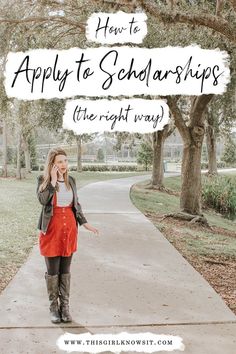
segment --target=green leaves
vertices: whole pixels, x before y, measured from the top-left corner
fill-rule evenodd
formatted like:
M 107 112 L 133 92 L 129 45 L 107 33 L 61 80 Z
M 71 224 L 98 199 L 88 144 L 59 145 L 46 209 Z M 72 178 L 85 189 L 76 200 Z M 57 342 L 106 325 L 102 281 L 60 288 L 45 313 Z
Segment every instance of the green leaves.
M 231 218 L 236 218 L 236 176 L 219 176 L 215 177 L 208 177 L 210 178 L 204 177 L 203 180 L 203 188 L 202 195 L 204 204 L 227 216 Z

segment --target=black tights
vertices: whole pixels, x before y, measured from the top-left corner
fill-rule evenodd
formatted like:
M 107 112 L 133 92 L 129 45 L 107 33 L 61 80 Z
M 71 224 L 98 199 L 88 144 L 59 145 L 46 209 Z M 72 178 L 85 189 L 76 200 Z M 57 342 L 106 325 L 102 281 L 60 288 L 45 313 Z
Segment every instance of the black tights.
M 45 257 L 46 267 L 47 265 L 47 271 L 48 275 L 54 275 L 59 274 L 70 273 L 70 267 L 73 253 L 71 256 L 67 257 L 58 256 L 54 257 Z

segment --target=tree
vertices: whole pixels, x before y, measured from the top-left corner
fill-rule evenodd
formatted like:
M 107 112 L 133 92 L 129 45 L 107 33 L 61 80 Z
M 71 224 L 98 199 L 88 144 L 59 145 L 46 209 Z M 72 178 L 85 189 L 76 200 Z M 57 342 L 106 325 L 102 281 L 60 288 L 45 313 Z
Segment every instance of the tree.
M 213 97 L 212 95 L 205 95 L 191 98 L 191 107 L 188 118 L 184 120 L 182 108 L 178 106 L 179 97 L 169 97 L 168 102 L 175 120 L 175 123 L 183 139 L 184 147 L 181 176 L 182 176 L 182 183 L 180 201 L 180 205 L 182 210 L 192 215 L 201 214 L 201 169 L 200 169 L 202 142 L 205 129 L 206 109 Z M 155 19 L 165 24 L 167 31 L 171 34 L 170 28 L 174 26 L 179 30 L 181 31 L 180 23 L 186 24 L 190 30 L 191 36 L 195 35 L 195 28 L 202 27 L 202 34 L 206 33 L 204 38 L 200 33 L 198 42 L 209 48 L 213 45 L 222 49 L 228 50 L 231 54 L 231 67 L 232 79 L 234 76 L 235 53 L 230 46 L 230 42 L 234 43 L 236 38 L 235 35 L 235 13 L 228 18 L 227 10 L 223 12 L 223 8 L 218 7 L 217 14 L 222 16 L 220 18 L 210 13 L 212 7 L 208 1 L 205 7 L 205 11 L 201 11 L 201 6 L 182 5 L 180 1 L 179 7 L 176 4 L 174 12 L 158 2 L 150 1 L 140 1 L 148 13 Z M 228 22 L 226 26 L 222 24 Z
M 152 179 L 152 188 L 159 189 L 161 189 L 160 190 L 164 188 L 164 162 L 163 155 L 164 145 L 166 138 L 170 136 L 173 132 L 175 128 L 174 124 L 169 124 L 165 126 L 163 130 L 154 132 L 153 135 L 153 158 Z
M 230 9 L 236 12 L 236 4 L 235 0 L 231 0 L 228 2 L 220 0 L 216 1 L 214 5 L 209 1 L 202 2 L 200 6 L 196 3 L 192 1 L 177 1 L 171 0 L 167 1 L 141 0 L 102 0 L 82 1 L 78 2 L 70 1 L 66 3 L 57 1 L 44 0 L 43 2 L 32 2 L 30 11 L 23 18 L 20 16 L 10 16 L 8 11 L 8 17 L 1 16 L 0 23 L 6 23 L 13 27 L 19 24 L 28 25 L 35 28 L 46 25 L 50 28 L 47 29 L 48 33 L 57 32 L 57 38 L 60 39 L 74 35 L 79 32 L 84 32 L 85 27 L 83 23 L 80 19 L 82 13 L 81 9 L 83 8 L 83 13 L 90 10 L 96 11 L 98 8 L 101 12 L 101 5 L 107 8 L 112 8 L 112 10 L 117 10 L 125 7 L 131 11 L 138 7 L 140 7 L 160 22 L 169 25 L 186 24 L 191 27 L 193 26 L 209 28 L 220 35 L 235 43 L 236 39 L 235 29 L 231 19 Z M 21 15 L 22 9 L 21 1 L 14 1 L 14 6 L 19 9 L 18 13 Z M 61 11 L 63 11 L 63 16 L 55 15 Z M 54 15 L 50 16 L 50 10 L 54 11 Z M 3 2 L 6 8 L 9 2 Z M 7 9 L 12 8 L 11 4 Z
M 3 141 L 3 177 L 7 177 L 8 173 L 7 172 L 7 128 L 6 119 L 3 119 L 2 124 Z
M 46 47 L 59 46 L 67 47 L 80 41 L 75 36 L 76 30 L 79 35 L 84 32 L 81 26 L 81 18 L 91 11 L 101 10 L 101 5 L 104 10 L 109 9 L 116 10 L 123 8 L 132 10 L 141 6 L 149 15 L 149 33 L 142 43 L 148 47 L 170 45 L 188 45 L 194 42 L 199 44 L 205 48 L 219 48 L 228 51 L 231 55 L 231 76 L 235 78 L 236 49 L 231 45 L 236 42 L 235 19 L 236 7 L 235 0 L 225 2 L 218 0 L 216 4 L 210 0 L 198 2 L 189 1 L 135 0 L 131 1 L 125 0 L 99 0 L 87 2 L 81 0 L 80 2 L 68 1 L 67 4 L 46 0 L 42 3 L 36 2 L 30 15 L 22 16 L 20 10 L 14 17 L 9 10 L 9 18 L 2 17 L 1 22 L 6 23 L 12 28 L 17 25 L 21 28 L 27 28 L 28 40 L 32 37 L 32 33 L 44 33 L 44 43 Z M 211 94 L 191 98 L 191 107 L 188 122 L 184 120 L 182 109 L 178 104 L 178 97 L 171 98 L 172 109 L 178 109 L 175 113 L 175 122 L 179 121 L 177 127 L 183 139 L 184 145 L 184 152 L 182 166 L 183 181 L 180 204 L 182 209 L 192 214 L 201 214 L 201 178 L 199 166 L 201 155 L 202 140 L 205 132 L 206 112 L 207 107 L 212 98 Z M 50 16 L 49 13 L 52 9 L 58 11 L 63 11 L 63 16 Z M 86 11 L 81 11 L 80 6 L 87 3 Z M 192 178 L 191 185 L 188 186 L 187 180 Z M 40 42 L 36 37 L 36 47 Z M 19 7 L 20 2 L 16 1 Z
M 193 97 L 191 100 L 191 107 L 189 117 L 189 121 L 185 121 L 181 112 L 178 106 L 178 98 L 170 96 L 167 97 L 167 101 L 175 121 L 175 124 L 179 131 L 183 140 L 184 146 L 181 172 L 182 184 L 181 188 L 180 205 L 182 211 L 194 215 L 201 215 L 201 156 L 202 146 L 205 130 L 204 124 L 205 122 L 205 112 L 207 105 L 214 95 L 202 95 L 197 97 Z
M 222 95 L 215 95 L 208 106 L 206 110 L 206 137 L 208 157 L 208 174 L 211 175 L 217 174 L 217 168 L 216 145 L 216 139 L 221 137 L 224 141 L 231 137 L 231 129 L 234 124 L 236 116 L 236 102 L 235 77 L 233 76 L 226 92 Z
M 233 164 L 236 163 L 236 144 L 233 140 L 232 138 L 227 140 L 224 151 L 222 158 L 222 160 L 229 164 Z
M 214 116 L 212 111 L 208 108 L 206 108 L 206 140 L 207 144 L 208 164 L 208 175 L 216 175 L 217 173 L 217 168 L 216 147 L 216 129 L 215 124 L 216 120 Z
M 58 3 L 54 1 L 42 1 L 29 2 L 26 7 L 26 3 L 18 0 L 14 1 L 9 1 L 1 0 L 1 36 L 2 40 L 0 44 L 1 54 L 1 75 L 4 70 L 7 54 L 10 50 L 17 51 L 23 51 L 29 49 L 45 47 L 46 48 L 51 48 L 58 45 L 60 49 L 72 46 L 82 40 L 78 35 L 78 29 L 83 29 L 83 33 L 85 27 L 78 22 L 76 32 L 72 18 L 72 16 L 78 19 L 79 5 L 78 11 L 74 8 L 74 3 L 68 1 L 69 5 Z M 43 125 L 49 127 L 49 129 L 57 129 L 58 117 L 62 118 L 63 113 L 59 116 L 55 117 L 58 109 L 52 102 L 54 100 L 49 101 L 49 105 L 42 100 L 37 102 L 17 102 L 17 100 L 12 100 L 15 106 L 14 111 L 16 115 L 15 129 L 17 130 L 17 136 L 16 140 L 17 144 L 17 178 L 21 178 L 21 160 L 22 150 L 24 151 L 26 171 L 30 171 L 30 161 L 31 161 L 29 140 L 37 126 Z M 12 108 L 3 124 L 4 142 L 4 152 L 8 151 L 7 150 L 6 130 L 10 123 L 11 118 L 14 114 Z M 54 16 L 53 13 L 57 12 L 62 5 L 67 12 L 68 18 L 61 16 Z M 0 93 L 1 107 L 4 101 L 5 90 Z M 4 171 L 7 167 L 6 153 L 4 154 Z M 53 110 L 49 109 L 46 113 L 44 107 L 53 107 Z M 72 35 L 72 29 L 67 27 L 74 26 L 74 32 Z M 63 100 L 59 100 L 64 106 Z M 59 99 L 53 102 L 58 103 Z M 37 112 L 36 106 L 39 108 Z
M 158 46 L 173 45 L 190 45 L 192 42 L 197 43 L 206 48 L 218 47 L 221 49 L 230 51 L 231 57 L 231 75 L 234 76 L 234 70 L 236 59 L 235 51 L 232 47 L 232 43 L 236 43 L 235 18 L 235 11 L 234 0 L 229 3 L 218 3 L 216 7 L 211 1 L 197 3 L 190 1 L 182 2 L 154 0 L 149 1 L 145 0 L 135 1 L 130 2 L 122 0 L 112 1 L 101 1 L 111 7 L 114 5 L 118 9 L 126 7 L 132 7 L 141 6 L 149 16 L 149 33 L 144 40 L 146 47 L 153 47 L 157 42 Z M 205 113 L 208 105 L 212 99 L 214 95 L 201 95 L 203 96 L 187 98 L 190 102 L 190 108 L 188 118 L 184 117 L 183 110 L 180 104 L 181 100 L 178 96 L 168 97 L 168 104 L 174 117 L 175 124 L 180 133 L 183 140 L 184 147 L 181 176 L 182 174 L 182 183 L 180 201 L 181 210 L 190 214 L 190 220 L 196 215 L 201 215 L 201 156 L 202 144 L 205 131 L 206 117 Z
M 104 156 L 105 158 L 104 153 L 102 148 L 99 148 L 97 152 L 97 160 L 100 162 L 104 162 Z
M 67 143 L 71 144 L 74 142 L 76 142 L 77 152 L 77 159 L 76 157 L 77 165 L 77 172 L 82 172 L 82 144 L 88 142 L 92 140 L 94 136 L 94 134 L 76 134 L 72 131 L 68 130 L 61 130 L 60 136 L 64 139 L 65 139 Z
M 138 152 L 137 161 L 138 163 L 143 165 L 145 166 L 145 170 L 147 171 L 149 166 L 150 166 L 153 160 L 153 151 L 152 147 L 148 144 L 144 142 L 142 142 L 140 146 L 140 148 Z
M 0 81 L 0 109 L 1 115 L 0 119 L 2 127 L 3 143 L 3 177 L 7 177 L 8 176 L 7 163 L 8 165 L 7 152 L 7 140 L 8 130 L 7 123 L 9 112 L 9 100 L 6 95 L 5 92 L 3 85 L 3 78 L 1 74 Z M 1 72 L 3 68 L 4 67 L 0 68 L 0 72 Z
M 156 18 L 161 22 L 174 25 L 175 24 L 182 23 L 186 24 L 190 26 L 195 26 L 209 28 L 223 36 L 232 42 L 236 43 L 236 36 L 235 29 L 233 25 L 232 21 L 226 21 L 222 14 L 223 6 L 220 7 L 216 12 L 218 16 L 209 13 L 210 6 L 204 10 L 209 10 L 206 12 L 199 10 L 199 6 L 197 9 L 199 11 L 196 11 L 196 7 L 189 1 L 186 12 L 186 7 L 182 6 L 176 2 L 175 11 L 171 11 L 173 10 L 157 4 L 154 0 L 141 0 L 140 3 L 144 10 L 145 10 Z M 236 11 L 235 0 L 231 0 L 230 2 L 233 9 Z M 219 16 L 220 13 L 223 16 Z M 207 3 L 210 5 L 210 2 Z M 219 0 L 217 3 L 219 4 Z

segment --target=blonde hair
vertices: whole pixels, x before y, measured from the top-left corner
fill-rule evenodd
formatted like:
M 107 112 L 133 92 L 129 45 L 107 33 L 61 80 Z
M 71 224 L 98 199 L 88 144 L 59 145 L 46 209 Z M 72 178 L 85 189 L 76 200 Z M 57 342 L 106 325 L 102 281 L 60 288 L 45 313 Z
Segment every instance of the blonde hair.
M 57 148 L 52 148 L 48 153 L 44 169 L 43 180 L 42 184 L 40 186 L 39 190 L 42 191 L 48 186 L 51 180 L 51 171 L 55 161 L 56 156 L 58 155 L 62 155 L 67 156 L 66 151 L 59 147 L 55 147 Z M 68 191 L 70 188 L 68 172 L 67 170 L 63 175 L 66 187 L 67 187 Z M 55 188 L 56 187 L 57 192 L 59 189 L 59 185 L 57 181 Z

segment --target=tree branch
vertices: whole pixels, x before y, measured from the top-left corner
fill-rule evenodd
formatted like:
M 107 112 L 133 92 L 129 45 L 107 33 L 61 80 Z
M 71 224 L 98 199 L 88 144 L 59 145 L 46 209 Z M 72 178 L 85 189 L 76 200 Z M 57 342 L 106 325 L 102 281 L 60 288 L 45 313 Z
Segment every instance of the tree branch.
M 199 126 L 203 126 L 204 124 L 204 114 L 203 114 L 206 108 L 208 103 L 210 102 L 214 95 L 213 94 L 209 94 L 207 95 L 203 95 L 194 97 L 191 107 L 190 116 L 190 123 L 189 127 Z
M 178 106 L 176 97 L 172 96 L 166 96 L 165 98 L 172 114 L 174 118 L 175 124 L 181 135 L 184 141 L 189 140 L 190 138 L 188 129 L 185 123 L 181 112 Z
M 217 0 L 216 3 L 216 16 L 221 16 L 221 13 L 224 6 L 224 1 L 226 0 Z
M 175 125 L 171 125 L 173 126 L 169 127 L 169 129 L 167 133 L 167 136 L 165 137 L 168 137 L 173 133 L 176 128 L 176 126 Z
M 0 18 L 0 23 L 16 24 L 20 24 L 32 22 L 59 22 L 72 26 L 79 28 L 82 30 L 86 29 L 85 28 L 85 24 L 84 23 L 80 23 L 61 16 L 40 17 L 35 17 L 31 16 L 33 17 L 29 17 L 21 19 L 5 19 Z
M 230 2 L 235 12 L 236 12 L 236 0 L 230 0 Z
M 178 12 L 168 12 L 163 10 L 158 7 L 156 3 L 152 0 L 146 1 L 148 0 L 139 0 L 140 3 L 144 9 L 146 11 L 164 23 L 167 24 L 183 23 L 191 25 L 197 25 L 206 27 L 211 29 L 224 36 L 229 40 L 236 43 L 236 32 L 234 28 L 230 26 L 229 22 L 222 18 L 207 14 L 200 13 L 196 15 L 192 14 L 186 14 Z M 236 7 L 236 0 L 231 0 L 232 5 Z
M 101 2 L 105 5 L 112 6 L 113 8 L 122 7 L 128 7 L 131 11 L 135 9 L 138 5 L 138 1 L 134 0 L 120 0 L 116 1 L 110 0 L 101 0 Z M 93 2 L 97 3 L 97 0 L 93 0 Z

